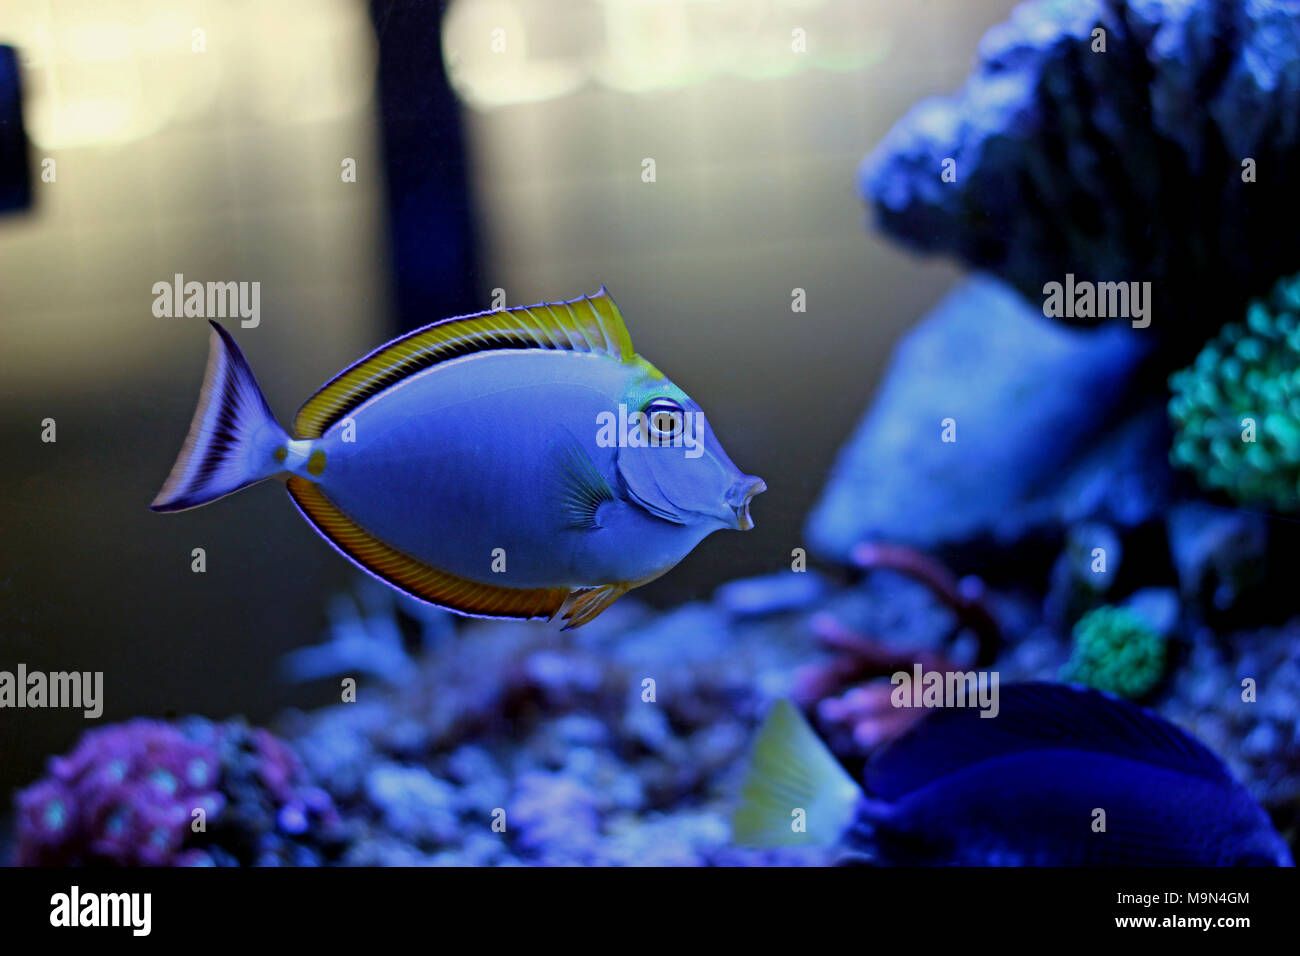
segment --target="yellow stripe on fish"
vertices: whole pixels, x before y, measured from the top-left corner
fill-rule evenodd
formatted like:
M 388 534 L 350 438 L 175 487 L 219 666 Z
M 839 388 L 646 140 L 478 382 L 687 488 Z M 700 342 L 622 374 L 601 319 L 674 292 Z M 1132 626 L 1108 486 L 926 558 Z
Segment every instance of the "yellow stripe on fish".
M 467 353 L 503 348 L 556 349 L 603 354 L 624 363 L 635 354 L 622 315 L 603 285 L 596 294 L 559 302 L 517 307 L 443 320 L 413 332 L 374 351 L 321 387 L 299 410 L 293 427 L 300 438 L 319 438 L 329 426 L 372 395 L 415 372 Z

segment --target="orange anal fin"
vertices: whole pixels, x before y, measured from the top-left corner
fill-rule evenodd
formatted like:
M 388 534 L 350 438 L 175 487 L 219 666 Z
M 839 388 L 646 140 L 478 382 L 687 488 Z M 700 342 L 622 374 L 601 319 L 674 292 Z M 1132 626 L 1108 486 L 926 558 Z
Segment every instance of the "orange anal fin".
M 397 588 L 419 599 L 457 612 L 479 616 L 517 619 L 552 618 L 564 605 L 571 592 L 566 588 L 512 588 L 483 584 L 442 571 L 393 548 L 372 535 L 349 518 L 331 501 L 316 483 L 296 475 L 288 478 L 287 485 L 290 494 L 304 515 L 326 538 L 355 563 Z

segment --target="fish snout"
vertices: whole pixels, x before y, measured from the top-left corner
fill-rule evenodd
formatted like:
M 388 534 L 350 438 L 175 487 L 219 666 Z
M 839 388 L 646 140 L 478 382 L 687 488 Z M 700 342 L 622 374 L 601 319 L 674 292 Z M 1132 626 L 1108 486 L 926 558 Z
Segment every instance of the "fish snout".
M 751 499 L 767 490 L 767 486 L 761 478 L 745 475 L 733 482 L 725 497 L 726 503 L 730 507 L 733 517 L 733 527 L 739 530 L 749 530 L 755 526 L 749 511 Z

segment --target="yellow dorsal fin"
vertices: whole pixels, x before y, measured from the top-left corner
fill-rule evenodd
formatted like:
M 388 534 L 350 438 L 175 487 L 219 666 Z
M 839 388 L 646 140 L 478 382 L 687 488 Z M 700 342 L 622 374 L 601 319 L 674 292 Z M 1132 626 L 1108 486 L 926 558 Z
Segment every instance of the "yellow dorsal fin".
M 620 311 L 604 286 L 595 294 L 561 302 L 537 304 L 446 319 L 418 329 L 375 350 L 321 387 L 298 411 L 294 427 L 299 439 L 319 438 L 335 422 L 375 394 L 406 377 L 446 360 L 475 352 L 502 349 L 550 349 L 604 354 L 620 362 L 628 362 L 635 354 Z

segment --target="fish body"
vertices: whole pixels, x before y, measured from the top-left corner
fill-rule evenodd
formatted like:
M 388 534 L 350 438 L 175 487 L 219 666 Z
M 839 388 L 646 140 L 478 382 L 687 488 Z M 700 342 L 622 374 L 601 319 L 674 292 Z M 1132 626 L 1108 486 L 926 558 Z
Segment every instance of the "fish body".
M 369 435 L 363 447 L 342 441 L 343 427 L 337 423 L 317 443 L 329 463 L 318 484 L 344 512 L 377 536 L 409 554 L 468 579 L 490 573 L 493 549 L 504 549 L 508 578 L 514 587 L 583 586 L 595 581 L 652 579 L 667 570 L 710 532 L 727 526 L 731 510 L 680 524 L 660 519 L 626 496 L 615 495 L 599 507 L 599 529 L 590 528 L 562 505 L 570 456 L 584 456 L 611 490 L 618 486 L 617 449 L 597 445 L 597 417 L 609 408 L 609 394 L 622 394 L 648 375 L 639 367 L 618 365 L 598 356 L 559 352 L 517 351 L 474 355 L 416 376 L 402 387 L 382 393 L 352 414 L 357 435 Z
M 1053 684 L 1022 684 L 1002 688 L 999 716 L 983 719 L 975 709 L 936 709 L 868 762 L 861 788 L 847 774 L 791 705 L 783 701 L 773 709 L 760 735 L 733 826 L 738 842 L 762 845 L 810 844 L 841 847 L 848 855 L 892 865 L 1014 865 L 1181 866 L 1292 865 L 1292 855 L 1263 810 L 1211 752 L 1185 732 L 1132 703 L 1094 691 Z M 790 822 L 794 806 L 805 807 L 806 831 L 793 832 Z
M 868 854 L 874 851 L 894 863 L 909 865 L 1080 865 L 1123 866 L 1158 865 L 1232 865 L 1262 849 L 1255 861 L 1277 864 L 1283 847 L 1265 847 L 1267 819 L 1244 791 L 1197 776 L 1105 754 L 1038 750 L 990 760 L 898 798 L 894 805 L 864 802 L 858 827 L 847 834 L 847 847 Z M 1106 832 L 1091 831 L 1097 809 L 1105 811 Z
M 209 372 L 185 449 L 153 508 L 173 511 L 202 504 L 265 477 L 283 477 L 296 504 L 317 530 L 355 563 L 400 590 L 460 613 L 494 617 L 549 618 L 562 611 L 570 627 L 589 621 L 627 590 L 664 574 L 715 529 L 752 527 L 748 502 L 765 488 L 761 480 L 741 473 L 723 451 L 698 404 L 633 350 L 617 308 L 604 289 L 587 298 L 456 318 L 424 327 L 370 354 L 325 385 L 300 411 L 292 438 L 276 425 L 234 342 L 215 322 Z

